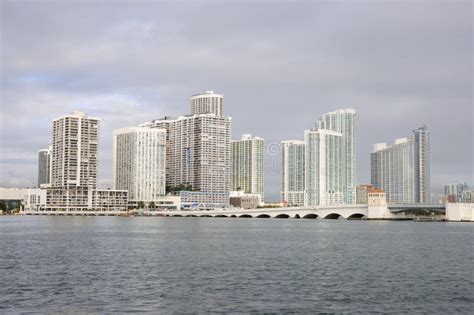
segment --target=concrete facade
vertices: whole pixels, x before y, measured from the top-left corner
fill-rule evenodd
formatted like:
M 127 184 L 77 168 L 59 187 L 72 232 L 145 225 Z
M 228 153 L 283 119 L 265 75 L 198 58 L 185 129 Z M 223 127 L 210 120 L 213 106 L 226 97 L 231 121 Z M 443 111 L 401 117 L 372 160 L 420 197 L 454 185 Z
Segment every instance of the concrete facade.
M 446 204 L 446 220 L 449 221 L 460 221 L 473 222 L 474 220 L 474 203 L 450 203 Z
M 231 153 L 230 148 L 231 118 L 222 116 L 222 108 L 217 113 L 211 101 L 209 109 L 207 105 L 198 105 L 197 98 L 202 99 L 195 95 L 191 99 L 194 115 L 182 116 L 174 119 L 169 117 L 142 124 L 143 127 L 165 129 L 167 133 L 166 138 L 167 145 L 166 152 L 166 185 L 172 187 L 186 186 L 195 193 L 184 193 L 183 205 L 187 199 L 191 203 L 198 204 L 205 203 L 206 207 L 215 206 L 228 206 L 231 175 Z M 191 196 L 197 198 L 190 201 Z M 209 95 L 205 93 L 204 100 Z M 223 96 L 211 96 L 219 98 Z M 218 103 L 222 105 L 222 99 Z
M 282 202 L 286 203 L 290 206 L 304 206 L 305 186 L 305 141 L 299 140 L 288 140 L 281 142 L 282 162 L 282 177 L 281 198 Z
M 314 126 L 316 130 L 330 130 L 341 134 L 340 155 L 340 170 L 342 185 L 343 203 L 348 204 L 352 204 L 356 202 L 356 111 L 350 108 L 346 108 L 327 113 L 321 116 Z
M 162 129 L 155 129 L 140 127 L 133 127 L 114 130 L 113 137 L 113 169 L 114 189 L 124 190 L 128 190 L 129 198 L 129 203 L 136 204 L 141 201 L 148 205 L 152 200 L 156 205 L 156 202 L 165 196 L 166 137 L 166 130 Z
M 243 134 L 241 140 L 237 140 L 231 141 L 231 162 L 232 166 L 231 171 L 231 191 L 235 191 L 240 190 L 248 194 L 259 194 L 262 201 L 264 200 L 264 139 L 257 137 L 253 137 L 248 134 Z
M 305 130 L 305 206 L 335 205 L 344 203 L 343 182 L 343 172 L 342 145 L 343 138 L 341 133 L 329 130 L 322 129 L 320 130 Z
M 387 195 L 387 200 L 391 203 L 429 203 L 431 200 L 431 175 L 431 165 L 430 133 L 426 126 L 414 130 L 409 138 L 396 139 L 395 144 L 389 146 L 385 143 L 379 143 L 374 145 L 374 149 L 371 155 L 371 183 L 372 185 L 385 191 Z
M 99 118 L 89 117 L 80 111 L 63 116 L 53 121 L 53 139 L 51 158 L 51 182 L 46 191 L 46 205 L 44 211 L 49 212 L 60 212 L 115 211 L 127 210 L 128 192 L 124 190 L 97 190 L 98 156 Z

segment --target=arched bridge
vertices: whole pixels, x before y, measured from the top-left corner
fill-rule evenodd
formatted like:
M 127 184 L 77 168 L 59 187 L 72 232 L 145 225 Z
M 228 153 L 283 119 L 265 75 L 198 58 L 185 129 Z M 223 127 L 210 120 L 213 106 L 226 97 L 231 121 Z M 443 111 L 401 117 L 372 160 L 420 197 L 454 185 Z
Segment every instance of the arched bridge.
M 241 209 L 239 208 L 220 209 L 208 210 L 202 210 L 176 211 L 162 212 L 162 214 L 171 217 L 222 217 L 245 218 L 295 218 L 314 219 L 318 218 L 331 219 L 345 218 L 343 219 L 359 219 L 368 217 L 368 205 L 336 205 L 338 206 L 310 207 L 298 207 L 276 208 Z

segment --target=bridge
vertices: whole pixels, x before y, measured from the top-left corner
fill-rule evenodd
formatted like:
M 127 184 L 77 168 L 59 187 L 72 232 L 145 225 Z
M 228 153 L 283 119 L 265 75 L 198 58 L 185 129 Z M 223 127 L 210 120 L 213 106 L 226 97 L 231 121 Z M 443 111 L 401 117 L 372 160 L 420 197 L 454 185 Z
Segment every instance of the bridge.
M 368 205 L 334 205 L 336 206 L 313 207 L 260 208 L 254 209 L 246 209 L 236 208 L 205 210 L 168 211 L 160 213 L 169 217 L 222 217 L 245 218 L 295 218 L 314 219 L 318 218 L 331 219 L 336 219 L 340 218 L 349 219 L 357 219 L 366 218 L 369 216 Z M 153 215 L 151 211 L 142 213 L 144 214 Z
M 126 211 L 25 211 L 21 214 L 31 215 L 82 216 L 123 216 L 134 215 L 154 216 L 177 217 L 221 217 L 244 218 L 274 218 L 333 219 L 404 219 L 411 218 L 410 211 L 421 210 L 427 210 L 441 214 L 445 212 L 445 205 L 439 204 L 397 204 L 373 206 L 365 204 L 351 204 L 347 205 L 320 206 L 312 207 L 293 207 L 271 208 L 244 209 L 240 208 L 221 208 L 209 210 L 186 210 L 164 211 L 138 210 L 128 212 Z

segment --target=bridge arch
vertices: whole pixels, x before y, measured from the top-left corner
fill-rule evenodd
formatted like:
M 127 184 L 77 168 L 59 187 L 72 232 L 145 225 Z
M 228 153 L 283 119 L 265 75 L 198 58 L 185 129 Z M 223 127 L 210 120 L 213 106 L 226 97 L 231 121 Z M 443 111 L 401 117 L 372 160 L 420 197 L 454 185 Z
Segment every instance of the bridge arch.
M 300 219 L 302 217 L 298 214 L 295 214 L 294 218 L 296 219 Z
M 228 216 L 223 214 L 219 214 L 214 216 L 217 218 L 227 218 Z
M 171 217 L 183 217 L 183 216 L 178 214 L 175 214 L 171 215 Z
M 243 214 L 238 217 L 240 218 L 252 218 L 252 215 L 248 214 Z
M 211 215 L 207 214 L 203 214 L 203 215 L 198 216 L 200 217 L 213 217 Z
M 282 214 L 278 214 L 273 218 L 286 218 L 284 219 L 291 217 L 287 214 L 281 213 Z
M 327 215 L 323 218 L 326 219 L 338 219 L 342 216 L 340 214 L 336 213 L 331 213 Z
M 361 213 L 354 213 L 347 217 L 348 220 L 354 220 L 361 219 L 365 217 L 365 215 Z
M 271 218 L 271 216 L 267 214 L 259 214 L 261 215 L 257 215 L 256 218 Z

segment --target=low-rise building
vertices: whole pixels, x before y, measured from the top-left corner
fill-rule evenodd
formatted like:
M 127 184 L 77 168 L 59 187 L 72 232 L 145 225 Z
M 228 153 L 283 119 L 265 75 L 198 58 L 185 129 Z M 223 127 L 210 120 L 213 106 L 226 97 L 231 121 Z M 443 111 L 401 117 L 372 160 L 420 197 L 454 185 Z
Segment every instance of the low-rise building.
M 229 197 L 231 205 L 238 208 L 249 209 L 254 209 L 262 205 L 262 199 L 260 194 L 255 194 L 245 193 L 241 191 L 235 191 L 230 193 L 230 197 Z
M 18 211 L 23 210 L 23 211 L 44 210 L 46 203 L 46 192 L 44 189 L 36 188 L 0 188 L 0 202 L 2 206 L 2 210 L 8 212 L 16 210 Z
M 370 206 L 386 206 L 387 204 L 385 191 L 384 193 L 383 190 L 375 188 L 368 190 L 367 197 L 367 204 Z
M 191 191 L 178 191 L 181 201 L 181 208 L 186 210 L 187 209 L 204 209 L 223 208 L 229 206 L 229 193 L 221 192 L 213 192 Z
M 128 191 L 124 190 L 110 190 L 92 189 L 85 187 L 81 187 L 61 188 L 50 188 L 46 189 L 46 205 L 44 209 L 47 212 L 52 211 L 79 212 L 102 211 L 126 211 L 128 204 Z

